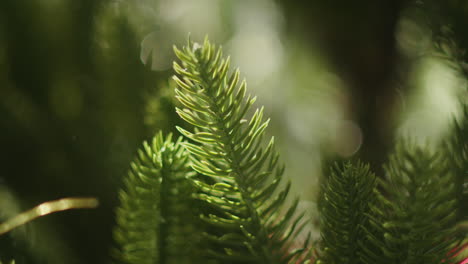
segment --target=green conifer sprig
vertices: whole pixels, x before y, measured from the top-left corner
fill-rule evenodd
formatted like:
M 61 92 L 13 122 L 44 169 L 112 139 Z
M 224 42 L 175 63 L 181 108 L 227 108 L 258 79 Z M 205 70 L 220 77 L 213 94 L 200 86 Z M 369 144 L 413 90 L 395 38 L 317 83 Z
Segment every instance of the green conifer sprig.
M 382 253 L 382 256 L 375 255 L 372 263 L 396 263 L 419 264 L 448 262 L 447 253 L 456 246 L 459 238 L 453 230 L 456 224 L 457 208 L 454 176 L 448 168 L 446 158 L 440 153 L 433 153 L 427 149 L 404 142 L 398 145 L 395 152 L 390 158 L 389 162 L 385 168 L 387 179 L 379 181 L 383 191 L 378 193 L 378 204 L 372 208 L 374 217 L 372 222 L 376 230 L 381 230 L 382 236 L 369 234 L 374 237 L 373 241 Z
M 124 181 L 125 186 L 120 193 L 120 206 L 117 210 L 116 215 L 117 225 L 114 231 L 114 236 L 118 246 L 115 257 L 125 263 L 134 264 L 152 264 L 156 263 L 173 264 L 196 263 L 198 252 L 193 248 L 197 243 L 197 223 L 191 199 L 193 187 L 187 179 L 194 174 L 188 164 L 188 156 L 181 144 L 181 136 L 174 144 L 171 133 L 165 139 L 160 132 L 150 143 L 144 142 L 143 148 L 139 150 L 137 158 L 132 164 L 128 176 Z
M 278 165 L 279 156 L 275 150 L 273 137 L 265 148 L 262 138 L 269 121 L 263 119 L 263 109 L 257 110 L 249 120 L 245 116 L 256 99 L 246 95 L 246 81 L 239 83 L 239 70 L 229 72 L 230 58 L 222 58 L 222 50 L 210 44 L 206 38 L 203 45 L 191 42 L 180 50 L 173 48 L 181 63 L 174 63 L 174 69 L 178 75 L 174 77 L 177 84 L 176 95 L 183 107 L 176 109 L 181 118 L 196 128 L 191 132 L 178 127 L 179 131 L 193 142 L 184 144 L 191 155 L 191 167 L 202 175 L 193 181 L 200 193 L 195 196 L 213 209 L 213 213 L 200 216 L 212 228 L 204 237 L 213 245 L 206 253 L 224 263 L 260 263 L 269 264 L 292 263 L 306 263 L 311 255 L 308 249 L 309 239 L 306 239 L 303 248 L 292 249 L 294 238 L 305 227 L 301 216 L 296 216 L 297 200 L 290 207 L 285 208 L 290 184 L 278 191 L 284 170 L 283 166 Z
M 320 222 L 322 243 L 321 241 L 321 251 L 319 259 L 316 263 L 319 264 L 349 263 L 347 264 L 364 263 L 361 259 L 366 258 L 367 254 L 376 254 L 369 241 L 367 233 L 371 228 L 368 216 L 370 212 L 370 204 L 374 201 L 375 197 L 374 189 L 376 181 L 375 175 L 370 171 L 369 166 L 362 163 L 353 164 L 349 162 L 333 165 L 321 186 L 321 192 L 319 200 Z
M 468 220 L 468 106 L 463 104 L 462 115 L 459 121 L 455 120 L 452 125 L 449 137 L 445 147 L 446 155 L 450 157 L 450 167 L 452 168 L 455 175 L 455 187 L 457 196 L 458 204 L 459 220 Z
M 468 78 L 468 69 L 465 64 L 468 60 L 468 54 L 466 51 L 468 47 L 468 38 L 466 33 L 466 29 L 468 25 L 468 21 L 466 20 L 467 8 L 467 0 L 449 0 L 445 1 L 431 0 L 417 0 L 419 1 L 414 1 L 426 15 L 426 23 L 432 31 L 432 39 L 437 51 L 447 59 L 446 61 L 462 74 L 465 79 Z

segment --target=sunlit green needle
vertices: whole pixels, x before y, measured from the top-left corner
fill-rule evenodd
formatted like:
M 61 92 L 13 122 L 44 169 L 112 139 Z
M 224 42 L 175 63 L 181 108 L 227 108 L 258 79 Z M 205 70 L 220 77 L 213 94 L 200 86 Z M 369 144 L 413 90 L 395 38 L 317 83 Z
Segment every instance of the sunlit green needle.
M 10 231 L 15 228 L 33 220 L 39 217 L 49 214 L 61 211 L 73 209 L 77 209 L 96 208 L 98 205 L 98 200 L 95 198 L 64 198 L 62 199 L 56 200 L 43 203 L 29 210 L 19 214 L 16 216 L 1 224 L 0 225 L 0 235 Z

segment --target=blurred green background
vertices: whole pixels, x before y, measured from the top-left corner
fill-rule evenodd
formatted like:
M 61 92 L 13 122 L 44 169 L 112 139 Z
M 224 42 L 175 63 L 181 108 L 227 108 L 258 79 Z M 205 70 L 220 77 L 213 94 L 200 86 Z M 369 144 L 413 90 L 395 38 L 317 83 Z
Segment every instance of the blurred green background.
M 398 135 L 408 135 L 423 143 L 437 142 L 447 130 L 447 124 L 458 111 L 457 101 L 464 85 L 463 80 L 434 48 L 428 16 L 415 2 L 402 0 L 322 1 L 226 0 L 0 0 L 0 219 L 4 220 L 44 201 L 73 196 L 91 196 L 100 199 L 99 209 L 64 212 L 42 218 L 27 226 L 0 237 L 0 260 L 20 255 L 17 263 L 109 263 L 117 193 L 132 158 L 142 141 L 150 138 L 157 130 L 174 131 L 174 125 L 180 122 L 173 109 L 171 76 L 172 44 L 183 45 L 189 33 L 192 39 L 201 42 L 206 34 L 212 42 L 221 44 L 247 80 L 251 93 L 258 96 L 257 106 L 264 105 L 272 120 L 269 133 L 277 138 L 288 177 L 293 179 L 294 192 L 306 200 L 314 201 L 323 160 L 328 157 L 345 158 L 357 157 L 369 162 L 377 173 L 381 172 L 380 166 Z

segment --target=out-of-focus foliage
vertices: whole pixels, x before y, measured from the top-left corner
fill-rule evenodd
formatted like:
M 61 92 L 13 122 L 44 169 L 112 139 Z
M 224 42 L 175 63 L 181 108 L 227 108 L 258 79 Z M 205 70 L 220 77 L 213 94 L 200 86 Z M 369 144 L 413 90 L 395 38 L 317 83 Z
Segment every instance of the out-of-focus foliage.
M 425 12 L 425 21 L 431 28 L 435 45 L 438 51 L 445 56 L 446 56 L 447 62 L 452 63 L 464 76 L 464 78 L 468 78 L 468 71 L 466 64 L 468 57 L 466 50 L 468 47 L 468 41 L 467 32 L 468 22 L 466 18 L 468 11 L 468 1 L 464 0 L 450 0 L 441 2 L 436 0 L 424 0 L 422 1 L 415 1 L 417 6 L 420 6 Z
M 173 125 L 158 123 L 151 128 L 144 126 L 145 98 L 147 93 L 157 93 L 159 80 L 166 80 L 169 75 L 168 71 L 152 72 L 139 60 L 141 39 L 150 31 L 137 30 L 133 20 L 128 18 L 133 6 L 103 1 L 22 1 L 6 0 L 0 2 L 0 128 L 1 132 L 0 143 L 4 151 L 0 154 L 3 169 L 0 180 L 15 192 L 21 203 L 20 208 L 29 208 L 41 201 L 76 195 L 98 197 L 102 203 L 100 209 L 93 212 L 77 213 L 66 213 L 39 220 L 33 225 L 52 234 L 48 238 L 56 237 L 57 241 L 45 241 L 46 237 L 37 238 L 31 233 L 27 235 L 36 243 L 51 244 L 60 241 L 67 250 L 57 250 L 67 254 L 68 263 L 88 263 L 91 259 L 101 264 L 107 257 L 106 249 L 97 245 L 109 245 L 111 240 L 111 226 L 116 198 L 116 189 L 136 146 L 145 138 L 154 134 L 153 128 L 172 129 Z M 63 259 L 55 262 L 48 260 L 37 263 L 63 263 Z M 147 17 L 137 15 L 142 23 Z M 172 105 L 163 111 L 172 111 Z M 0 240 L 7 240 L 7 236 L 2 236 Z M 18 257 L 17 262 L 22 263 Z
M 441 152 L 435 153 L 426 148 L 415 146 L 411 142 L 405 141 L 399 144 L 385 167 L 386 177 L 380 180 L 381 190 L 378 195 L 378 202 L 372 202 L 373 215 L 372 223 L 382 236 L 374 236 L 372 242 L 376 244 L 377 251 L 373 253 L 366 263 L 440 263 L 444 261 L 448 262 L 451 250 L 458 246 L 461 237 L 454 231 L 458 222 L 457 216 L 461 209 L 458 203 L 457 196 L 458 183 L 448 164 L 448 159 Z
M 180 124 L 178 115 L 174 109 L 175 99 L 174 95 L 175 83 L 172 81 L 166 80 L 158 85 L 159 89 L 155 89 L 149 92 L 145 93 L 145 104 L 144 102 L 145 107 L 144 122 L 149 131 L 158 131 L 161 127 L 165 128 L 170 131 L 171 125 L 173 132 L 177 132 L 176 131 L 174 124 Z
M 467 21 L 466 1 L 406 0 L 362 1 L 307 1 L 260 0 L 252 1 L 220 0 L 32 0 L 28 1 L 0 0 L 0 128 L 1 164 L 0 183 L 18 196 L 18 212 L 44 201 L 66 196 L 94 196 L 101 201 L 101 209 L 88 212 L 68 212 L 42 219 L 23 229 L 23 235 L 8 234 L 0 237 L 0 254 L 9 260 L 9 254 L 26 256 L 16 258 L 17 263 L 75 263 L 104 263 L 108 257 L 118 188 L 137 145 L 160 129 L 175 132 L 174 125 L 181 123 L 173 109 L 173 84 L 167 82 L 173 57 L 172 45 L 181 43 L 190 31 L 194 39 L 206 35 L 222 44 L 249 79 L 250 86 L 275 122 L 270 127 L 293 180 L 291 190 L 314 200 L 321 159 L 325 153 L 342 158 L 357 156 L 369 163 L 379 178 L 384 174 L 379 165 L 385 159 L 395 136 L 401 132 L 423 138 L 435 145 L 449 127 L 449 115 L 461 113 L 453 102 L 466 100 L 466 93 L 460 94 L 452 87 L 461 85 L 460 76 L 466 77 Z M 432 54 L 431 43 L 436 43 L 437 55 L 449 60 L 462 75 L 446 67 L 439 60 L 423 59 Z M 1 206 L 0 215 L 9 216 Z M 49 257 L 29 258 L 33 255 Z M 47 253 L 56 252 L 55 258 Z
M 449 136 L 450 136 L 447 142 L 445 152 L 447 156 L 451 157 L 449 165 L 455 175 L 455 184 L 457 204 L 459 209 L 458 214 L 458 219 L 467 221 L 468 217 L 468 144 L 466 143 L 468 140 L 468 107 L 464 104 L 462 115 L 459 120 L 453 122 Z

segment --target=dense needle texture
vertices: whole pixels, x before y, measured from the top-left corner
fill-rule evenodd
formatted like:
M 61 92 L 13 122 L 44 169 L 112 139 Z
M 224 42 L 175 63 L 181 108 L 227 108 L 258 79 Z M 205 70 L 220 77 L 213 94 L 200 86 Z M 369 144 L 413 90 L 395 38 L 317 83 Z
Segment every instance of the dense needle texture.
M 175 143 L 171 141 L 171 135 L 165 138 L 160 132 L 150 143 L 144 142 L 143 148 L 139 150 L 137 158 L 131 165 L 131 169 L 124 183 L 125 187 L 120 193 L 120 200 L 121 204 L 117 211 L 117 226 L 114 232 L 115 239 L 119 247 L 116 251 L 117 259 L 125 263 L 134 264 L 152 264 L 156 263 L 167 264 L 173 264 L 196 263 L 198 254 L 194 247 L 197 243 L 197 224 L 194 212 L 193 203 L 190 198 L 193 188 L 187 178 L 193 175 L 187 162 L 188 156 L 181 144 L 181 137 Z
M 398 147 L 385 168 L 387 179 L 380 182 L 383 190 L 378 194 L 379 202 L 374 208 L 374 226 L 381 231 L 382 236 L 373 240 L 382 253 L 380 257 L 376 255 L 378 263 L 403 263 L 407 264 L 446 263 L 451 263 L 447 254 L 459 244 L 459 238 L 453 229 L 456 225 L 457 209 L 456 187 L 453 173 L 448 169 L 446 157 L 422 147 L 412 145 L 408 142 L 402 142 Z
M 375 175 L 369 171 L 369 166 L 361 163 L 354 164 L 350 162 L 342 164 L 337 164 L 331 168 L 322 185 L 319 206 L 321 217 L 320 225 L 321 227 L 321 253 L 317 264 L 327 263 L 331 264 L 338 263 L 348 264 L 363 263 L 361 259 L 367 255 L 372 248 L 367 233 L 371 229 L 369 219 L 370 205 L 375 199 L 375 195 L 374 190 L 376 181 Z
M 229 71 L 230 58 L 223 58 L 221 49 L 209 43 L 207 38 L 203 45 L 191 42 L 181 49 L 175 48 L 175 53 L 181 61 L 173 64 L 177 74 L 174 78 L 178 86 L 176 96 L 183 107 L 177 109 L 177 113 L 187 122 L 195 127 L 191 132 L 179 127 L 178 130 L 192 142 L 184 144 L 190 155 L 192 168 L 201 175 L 194 181 L 199 193 L 195 196 L 213 211 L 200 216 L 210 227 L 203 237 L 213 245 L 207 248 L 207 255 L 224 263 L 261 263 L 266 264 L 305 263 L 309 261 L 308 238 L 300 248 L 294 248 L 294 239 L 306 224 L 302 219 L 302 214 L 297 213 L 298 200 L 287 206 L 287 197 L 290 186 L 288 182 L 284 188 L 280 182 L 285 168 L 277 163 L 279 156 L 275 150 L 273 137 L 266 143 L 263 139 L 269 120 L 264 120 L 263 109 L 257 109 L 251 117 L 247 117 L 250 108 L 255 101 L 250 95 L 246 96 L 246 81 L 239 82 L 239 70 Z
M 455 188 L 457 197 L 458 217 L 460 221 L 468 221 L 468 106 L 464 104 L 461 118 L 453 122 L 449 139 L 447 140 L 446 149 L 446 154 L 450 159 L 450 167 L 455 175 Z

